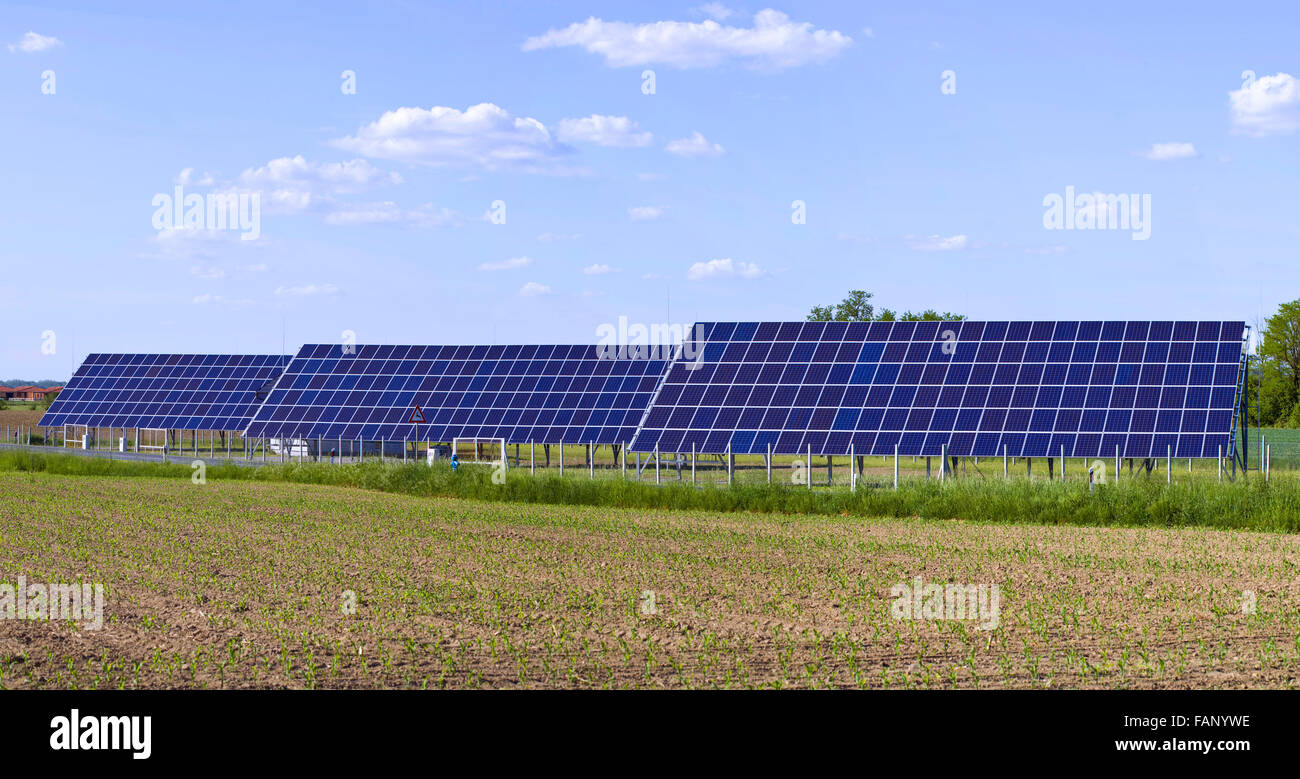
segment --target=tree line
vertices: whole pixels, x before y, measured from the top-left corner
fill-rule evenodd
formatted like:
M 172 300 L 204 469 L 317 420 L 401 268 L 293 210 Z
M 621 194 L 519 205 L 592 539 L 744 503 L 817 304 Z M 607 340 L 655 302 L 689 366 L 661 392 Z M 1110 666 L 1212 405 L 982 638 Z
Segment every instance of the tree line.
M 907 311 L 901 314 L 891 309 L 886 308 L 877 312 L 871 301 L 875 294 L 860 290 L 851 290 L 845 298 L 838 303 L 825 306 L 814 306 L 807 317 L 807 321 L 836 321 L 859 322 L 882 321 L 952 321 L 966 319 L 964 315 L 947 312 L 939 312 L 933 309 L 917 312 Z

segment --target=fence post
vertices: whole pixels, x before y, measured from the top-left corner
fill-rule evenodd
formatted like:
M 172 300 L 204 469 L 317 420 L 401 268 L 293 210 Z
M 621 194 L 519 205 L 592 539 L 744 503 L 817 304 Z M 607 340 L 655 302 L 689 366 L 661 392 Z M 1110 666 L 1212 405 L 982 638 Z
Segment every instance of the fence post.
M 766 447 L 767 451 L 766 462 L 766 474 L 767 482 L 770 486 L 772 478 L 772 446 L 769 442 Z
M 850 460 L 850 487 L 851 493 L 856 493 L 856 467 L 855 448 L 853 443 L 851 441 L 849 454 Z
M 589 440 L 588 450 L 589 470 L 589 480 L 594 480 L 594 444 Z
M 656 483 L 657 485 L 661 483 L 659 454 L 659 446 L 657 442 L 654 450 L 655 464 L 655 471 Z
M 1222 484 L 1223 476 L 1222 443 L 1218 447 L 1217 467 L 1218 473 L 1218 482 Z
M 894 489 L 897 490 L 899 485 L 899 448 L 896 442 L 894 449 L 894 466 L 893 473 Z
M 947 452 L 947 444 L 943 444 L 941 448 L 940 480 L 942 484 L 945 481 L 948 461 Z
M 621 476 L 624 481 L 626 478 L 626 463 L 627 465 L 626 450 L 627 445 L 625 442 L 621 448 Z
M 696 476 L 696 443 L 692 442 L 691 459 L 691 473 L 692 483 L 693 487 L 697 483 Z
M 1167 483 L 1172 484 L 1172 447 L 1170 444 L 1167 448 Z
M 807 448 L 806 463 L 806 469 L 805 474 L 808 488 L 811 492 L 812 488 L 811 467 L 811 444 L 809 444 Z
M 727 446 L 727 483 L 729 487 L 732 486 L 733 480 L 733 461 L 732 456 L 731 443 L 729 442 Z
M 1008 445 L 1004 444 L 1004 480 L 1009 480 L 1009 449 Z
M 535 475 L 535 441 L 530 438 L 530 475 Z M 624 456 L 624 463 L 625 461 L 625 454 Z

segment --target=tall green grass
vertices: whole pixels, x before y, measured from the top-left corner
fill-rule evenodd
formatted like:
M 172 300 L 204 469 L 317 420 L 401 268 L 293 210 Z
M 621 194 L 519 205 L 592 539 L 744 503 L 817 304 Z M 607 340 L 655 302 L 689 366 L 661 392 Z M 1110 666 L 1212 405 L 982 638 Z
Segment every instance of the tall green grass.
M 1300 488 L 1289 481 L 1265 483 L 1260 478 L 1223 484 L 1208 481 L 1168 484 L 1159 479 L 1133 478 L 1116 485 L 1102 485 L 1091 495 L 1083 483 L 968 478 L 942 483 L 933 480 L 905 482 L 899 489 L 862 487 L 856 492 L 771 485 L 743 485 L 698 488 L 676 482 L 663 485 L 632 481 L 562 478 L 552 473 L 534 476 L 522 470 L 509 471 L 503 484 L 493 483 L 491 467 L 465 465 L 454 474 L 446 464 L 372 462 L 345 466 L 295 463 L 254 467 L 212 464 L 205 469 L 208 481 L 268 481 L 348 487 L 419 496 L 455 497 L 488 501 L 732 512 L 737 511 L 878 517 L 914 517 L 939 520 L 957 519 L 989 523 L 1025 523 L 1057 525 L 1233 528 L 1288 533 L 1300 531 Z M 82 476 L 192 478 L 189 463 L 166 464 L 19 451 L 0 452 L 0 472 L 38 472 Z

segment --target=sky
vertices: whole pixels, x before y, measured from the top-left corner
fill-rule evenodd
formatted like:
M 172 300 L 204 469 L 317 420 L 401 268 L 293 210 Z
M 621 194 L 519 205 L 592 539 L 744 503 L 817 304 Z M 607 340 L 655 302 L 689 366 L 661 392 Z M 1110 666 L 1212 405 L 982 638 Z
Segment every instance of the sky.
M 1086 7 L 1022 3 L 407 3 L 0 3 L 0 376 L 65 379 L 88 352 L 293 353 L 301 343 L 596 343 L 602 325 L 798 319 L 854 289 L 870 290 L 880 308 L 952 311 L 977 319 L 1256 319 L 1300 295 L 1300 52 L 1295 4 L 1091 3 Z

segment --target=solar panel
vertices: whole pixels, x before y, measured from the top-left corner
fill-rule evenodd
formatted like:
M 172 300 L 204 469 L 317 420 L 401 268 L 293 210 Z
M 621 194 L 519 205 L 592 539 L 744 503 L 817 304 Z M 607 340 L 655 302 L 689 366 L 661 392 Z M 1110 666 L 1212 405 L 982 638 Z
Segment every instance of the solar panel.
M 773 453 L 849 454 L 894 454 L 939 455 L 945 445 L 953 456 L 1065 456 L 1138 457 L 1213 457 L 1230 452 L 1243 350 L 1244 322 L 1137 321 L 961 322 L 758 322 L 704 323 L 702 340 L 674 360 L 631 448 L 635 451 L 696 452 Z
M 133 428 L 187 430 L 236 431 L 244 429 L 272 382 L 278 378 L 289 357 L 278 355 L 116 354 L 96 353 L 88 356 L 37 424 L 43 428 L 70 425 L 104 428 Z
M 447 442 L 459 437 L 502 438 L 509 443 L 623 444 L 631 440 L 666 367 L 667 360 L 602 358 L 600 348 L 593 345 L 428 346 L 360 345 L 347 355 L 339 345 L 304 345 L 247 428 L 245 436 L 373 440 L 413 440 Z

